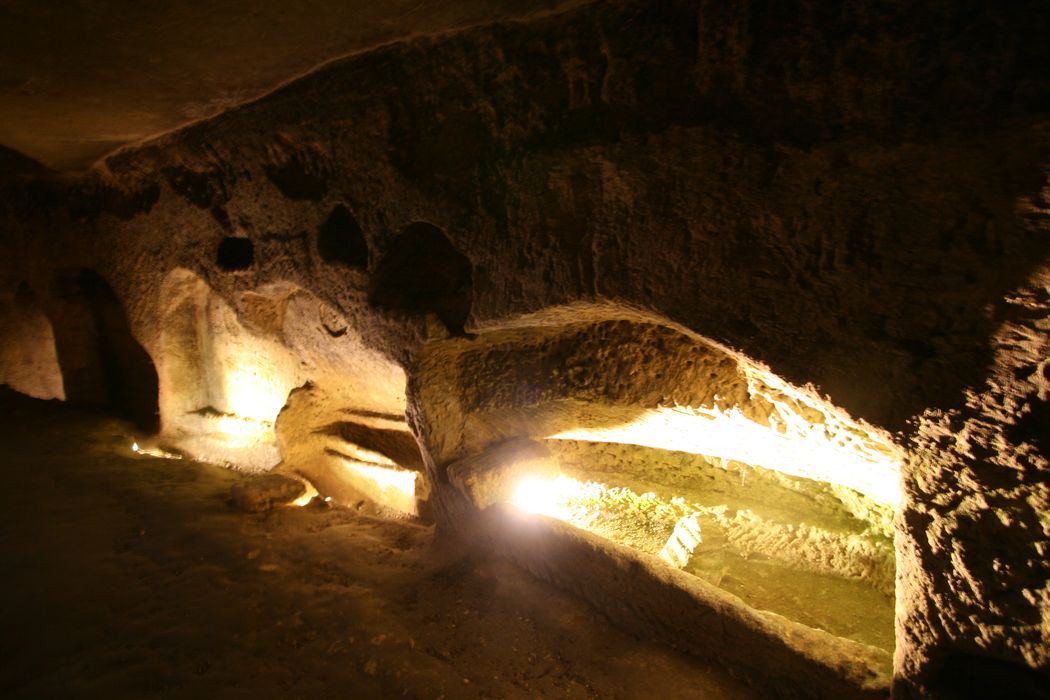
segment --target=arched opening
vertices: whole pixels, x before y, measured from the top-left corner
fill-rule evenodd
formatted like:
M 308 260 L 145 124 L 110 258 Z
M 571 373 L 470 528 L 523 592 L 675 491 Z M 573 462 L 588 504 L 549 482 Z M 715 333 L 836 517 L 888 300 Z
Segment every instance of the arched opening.
M 318 255 L 326 262 L 340 264 L 351 267 L 366 268 L 368 264 L 369 250 L 362 231 L 355 217 L 344 205 L 340 204 L 335 207 L 330 215 L 319 229 L 317 240 Z
M 471 308 L 472 298 L 472 267 L 469 259 L 454 246 L 440 229 L 428 223 L 418 222 L 408 226 L 392 243 L 375 271 L 370 292 L 370 301 L 378 307 L 418 313 L 434 312 L 452 333 L 462 333 Z
M 105 279 L 93 269 L 65 269 L 56 274 L 50 308 L 54 324 L 56 347 L 67 399 L 76 403 L 108 406 L 145 430 L 154 431 L 158 428 L 158 376 L 150 356 L 133 336 L 122 303 Z
M 5 384 L 17 391 L 36 398 L 45 399 L 65 399 L 65 394 L 55 346 L 54 334 L 51 324 L 31 287 L 22 280 L 12 297 L 0 297 L 0 384 Z
M 254 262 L 254 245 L 250 239 L 243 237 L 224 237 L 219 245 L 216 258 L 217 265 L 222 269 L 228 271 L 239 271 L 249 269 Z

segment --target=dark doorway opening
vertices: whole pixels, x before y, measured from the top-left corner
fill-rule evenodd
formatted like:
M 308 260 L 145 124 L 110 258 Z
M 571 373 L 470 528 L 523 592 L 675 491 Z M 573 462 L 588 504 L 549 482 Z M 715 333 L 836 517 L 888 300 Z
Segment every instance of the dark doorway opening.
M 56 275 L 51 309 L 59 363 L 62 370 L 67 400 L 78 404 L 107 406 L 145 430 L 155 431 L 159 428 L 158 405 L 158 376 L 150 356 L 132 335 L 123 305 L 108 283 L 95 270 L 85 269 L 63 270 Z
M 340 204 L 334 208 L 329 217 L 319 229 L 317 241 L 317 247 L 320 257 L 326 262 L 342 264 L 351 267 L 367 268 L 369 251 L 362 231 L 355 217 L 344 205 Z
M 242 237 L 226 237 L 221 240 L 218 250 L 216 261 L 219 267 L 227 271 L 234 271 L 245 270 L 251 267 L 254 261 L 254 245 L 250 239 Z
M 419 222 L 409 225 L 392 243 L 376 269 L 372 282 L 370 297 L 371 302 L 379 307 L 419 313 L 433 312 L 440 318 L 451 332 L 461 335 L 470 312 L 472 297 L 472 267 L 469 259 L 454 246 L 440 229 L 428 223 Z

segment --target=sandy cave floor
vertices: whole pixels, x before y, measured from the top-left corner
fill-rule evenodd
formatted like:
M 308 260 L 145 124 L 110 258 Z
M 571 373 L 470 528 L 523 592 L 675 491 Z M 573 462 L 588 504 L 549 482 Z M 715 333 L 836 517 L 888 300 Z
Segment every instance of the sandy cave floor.
M 434 535 L 433 529 L 415 522 L 377 520 L 351 510 L 294 506 L 258 516 L 241 513 L 229 505 L 230 486 L 243 476 L 214 466 L 137 456 L 128 449 L 135 432 L 127 423 L 47 402 L 32 401 L 4 391 L 0 395 L 3 484 L 0 517 L 3 568 L 0 619 L 0 695 L 11 698 L 82 697 L 248 698 L 379 697 L 457 698 L 550 697 L 751 698 L 757 694 L 722 670 L 620 633 L 584 603 L 541 582 L 506 561 Z

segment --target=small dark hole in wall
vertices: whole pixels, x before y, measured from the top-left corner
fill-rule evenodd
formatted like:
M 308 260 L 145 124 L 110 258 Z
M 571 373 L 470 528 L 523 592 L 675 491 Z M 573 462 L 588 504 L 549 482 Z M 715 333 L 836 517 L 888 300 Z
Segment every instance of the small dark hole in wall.
M 1027 411 L 1019 417 L 1015 423 L 1007 428 L 1008 437 L 1017 444 L 1028 442 L 1033 445 L 1044 455 L 1050 455 L 1050 402 L 1033 400 Z
M 14 299 L 14 303 L 17 310 L 24 313 L 35 310 L 36 306 L 36 295 L 26 281 L 21 281 L 17 288 Z
M 367 267 L 369 251 L 362 231 L 355 217 L 345 206 L 340 204 L 334 208 L 331 214 L 318 231 L 317 247 L 320 257 L 326 262 L 342 264 L 347 266 L 363 268 Z
M 216 261 L 219 267 L 228 271 L 245 270 L 251 267 L 254 261 L 254 245 L 250 239 L 242 237 L 225 237 L 220 243 Z
M 454 246 L 440 229 L 428 223 L 410 224 L 392 243 L 374 273 L 370 293 L 370 301 L 378 307 L 416 312 L 434 312 L 452 333 L 462 334 L 472 304 L 472 267 L 469 259 Z

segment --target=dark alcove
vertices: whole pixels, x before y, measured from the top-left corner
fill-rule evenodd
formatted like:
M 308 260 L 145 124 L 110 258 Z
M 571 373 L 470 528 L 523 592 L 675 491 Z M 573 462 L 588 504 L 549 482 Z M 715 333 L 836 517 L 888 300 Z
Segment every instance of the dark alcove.
M 85 269 L 61 270 L 55 277 L 54 294 L 50 308 L 54 329 L 57 353 L 68 400 L 79 404 L 108 406 L 146 430 L 155 431 L 158 427 L 158 375 L 149 355 L 133 336 L 122 304 L 108 283 L 95 270 Z
M 352 267 L 367 268 L 369 252 L 363 233 L 355 217 L 345 206 L 340 204 L 335 207 L 318 232 L 317 245 L 318 254 L 326 262 L 337 263 Z
M 242 237 L 224 237 L 220 243 L 218 250 L 216 261 L 220 268 L 227 271 L 247 270 L 254 263 L 254 245 L 250 239 Z
M 15 307 L 19 312 L 26 313 L 30 313 L 36 309 L 37 305 L 37 299 L 35 294 L 26 281 L 21 281 L 18 286 L 14 298 Z
M 470 311 L 472 294 L 472 268 L 469 259 L 456 249 L 440 229 L 428 223 L 418 222 L 408 226 L 392 243 L 375 271 L 371 286 L 370 301 L 378 307 L 421 313 L 435 312 L 452 333 L 462 333 Z

